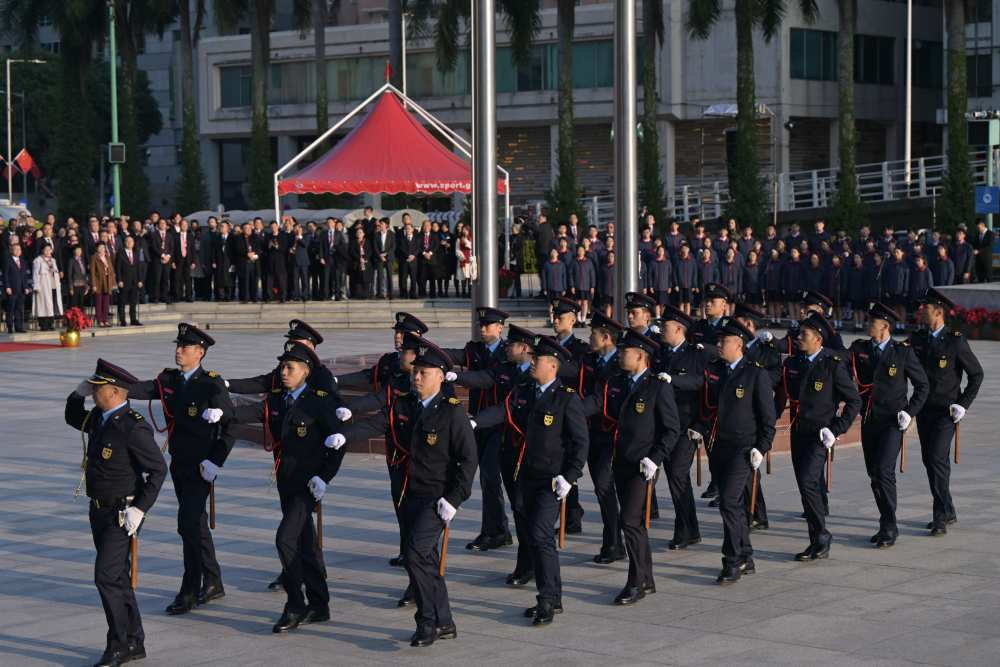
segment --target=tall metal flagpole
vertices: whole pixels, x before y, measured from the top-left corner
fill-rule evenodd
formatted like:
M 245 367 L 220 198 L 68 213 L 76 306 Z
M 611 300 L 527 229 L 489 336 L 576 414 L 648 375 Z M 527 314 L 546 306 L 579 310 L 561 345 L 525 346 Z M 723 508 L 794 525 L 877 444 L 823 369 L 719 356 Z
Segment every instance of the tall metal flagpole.
M 905 101 L 904 160 L 904 177 L 907 198 L 909 199 L 912 174 L 911 164 L 912 160 L 912 71 L 913 49 L 912 15 L 913 11 L 912 0 L 907 0 L 906 17 Z
M 108 2 L 109 16 L 109 48 L 111 108 L 111 144 L 119 143 L 118 132 L 117 86 L 116 38 L 114 2 Z M 120 173 L 121 165 L 116 162 L 112 166 L 112 178 L 113 196 L 112 217 L 117 217 L 121 215 L 120 180 Z
M 472 206 L 474 245 L 478 263 L 478 280 L 474 283 L 471 319 L 472 339 L 478 338 L 478 321 L 475 308 L 485 306 L 496 307 L 498 296 L 498 260 L 496 220 L 497 206 L 495 59 L 495 13 L 494 0 L 473 0 L 472 26 L 473 74 Z
M 619 235 L 616 239 L 617 253 L 617 274 L 614 309 L 616 320 L 625 322 L 625 294 L 636 289 L 638 282 L 638 233 L 636 177 L 637 173 L 636 118 L 636 50 L 635 2 L 616 2 L 614 31 L 615 103 L 614 119 L 615 183 L 615 220 Z

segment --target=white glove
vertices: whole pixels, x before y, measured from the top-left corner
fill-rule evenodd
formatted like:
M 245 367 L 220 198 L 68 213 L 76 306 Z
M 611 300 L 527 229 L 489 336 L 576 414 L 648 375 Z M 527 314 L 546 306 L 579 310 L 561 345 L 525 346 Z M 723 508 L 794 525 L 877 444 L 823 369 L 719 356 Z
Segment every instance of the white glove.
M 475 419 L 471 417 L 470 418 L 470 424 L 473 430 L 475 430 L 476 429 L 478 425 Z
M 753 469 L 757 470 L 763 461 L 764 457 L 758 449 L 752 448 L 750 451 L 750 463 Z
M 332 378 L 333 382 L 339 385 L 339 381 L 337 377 L 336 376 L 332 376 Z
M 823 445 L 828 449 L 832 448 L 836 438 L 832 432 L 829 428 L 824 427 L 820 430 L 819 434 L 819 438 Z
M 456 381 L 458 377 L 456 373 L 452 371 L 448 371 L 445 375 L 445 380 L 448 382 L 452 382 Z
M 655 324 L 651 324 L 649 328 L 650 331 L 656 334 L 660 334 L 661 332 L 659 326 Z
M 552 479 L 552 487 L 558 500 L 560 501 L 564 500 L 571 490 L 572 486 L 561 474 Z
M 74 392 L 79 395 L 84 397 L 92 395 L 93 391 L 93 386 L 89 381 L 84 380 L 75 388 Z
M 764 330 L 760 330 L 757 335 L 758 340 L 766 343 L 773 341 L 773 335 L 771 332 Z
M 322 479 L 317 476 L 313 476 L 309 481 L 307 486 L 310 492 L 317 502 L 321 500 L 326 491 L 327 485 Z
M 206 459 L 201 462 L 199 466 L 199 473 L 206 482 L 213 482 L 219 474 L 220 468 L 211 461 Z
M 693 429 L 688 429 L 687 433 L 690 440 L 697 442 L 702 440 L 702 435 L 697 431 Z
M 658 379 L 667 383 L 671 383 L 672 379 L 671 375 L 665 372 L 660 372 L 657 376 Z
M 216 408 L 208 408 L 203 411 L 202 415 L 202 419 L 209 423 L 217 423 L 221 418 L 223 414 L 223 410 Z
M 335 449 L 333 450 L 338 450 L 346 444 L 346 437 L 339 433 L 328 435 L 324 442 L 325 447 Z
M 352 417 L 352 413 L 350 409 L 346 407 L 338 407 L 335 412 L 336 417 L 341 421 L 349 421 Z
M 135 535 L 144 517 L 145 512 L 133 506 L 129 506 L 124 512 L 125 528 L 129 536 Z
M 900 431 L 906 431 L 910 424 L 912 419 L 910 415 L 905 411 L 900 411 L 897 415 L 897 420 Z
M 949 406 L 949 412 L 953 422 L 957 423 L 963 418 L 966 413 L 966 409 L 958 404 L 953 404 Z
M 457 513 L 457 509 L 454 507 L 447 501 L 443 498 L 439 498 L 436 505 L 436 511 L 441 520 L 447 523 L 451 521 Z
M 229 381 L 224 379 L 224 383 L 226 388 L 229 389 L 230 385 L 230 383 Z
M 651 481 L 656 474 L 658 467 L 648 457 L 644 457 L 639 463 L 640 472 L 646 481 Z

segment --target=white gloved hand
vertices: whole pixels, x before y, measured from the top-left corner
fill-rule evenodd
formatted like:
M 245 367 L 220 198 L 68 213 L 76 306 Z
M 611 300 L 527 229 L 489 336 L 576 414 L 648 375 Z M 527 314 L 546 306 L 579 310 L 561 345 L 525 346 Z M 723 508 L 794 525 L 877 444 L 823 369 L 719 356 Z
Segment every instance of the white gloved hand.
M 647 457 L 644 457 L 639 463 L 640 472 L 646 481 L 651 481 L 655 476 L 658 469 L 658 466 Z
M 457 513 L 457 509 L 451 505 L 448 501 L 443 498 L 439 498 L 436 505 L 436 511 L 441 520 L 447 523 L 451 521 Z
M 560 501 L 564 500 L 571 490 L 572 486 L 561 474 L 552 479 L 552 487 L 558 500 Z
M 219 474 L 220 468 L 211 461 L 206 459 L 201 462 L 199 466 L 199 471 L 202 478 L 207 482 L 213 482 Z
M 223 379 L 226 388 L 229 389 L 230 385 L 230 381 Z
M 905 411 L 900 411 L 897 415 L 897 421 L 900 431 L 906 431 L 910 424 L 912 419 L 910 415 Z
M 958 404 L 953 404 L 949 406 L 949 413 L 954 422 L 957 423 L 964 417 L 966 413 L 966 409 L 962 406 Z
M 832 448 L 836 440 L 836 438 L 832 432 L 829 428 L 824 427 L 820 430 L 819 434 L 819 438 L 823 445 L 828 449 Z
M 324 446 L 328 448 L 333 448 L 334 450 L 338 450 L 346 444 L 346 439 L 344 435 L 339 433 L 328 435 L 324 442 Z
M 693 429 L 688 429 L 687 433 L 690 440 L 697 442 L 702 440 L 702 435 L 697 431 Z
M 350 420 L 352 417 L 352 413 L 350 409 L 346 407 L 338 407 L 335 412 L 336 417 L 342 422 Z
M 470 416 L 470 417 L 469 421 L 472 428 L 474 431 L 476 429 L 478 425 L 475 419 Z
M 757 337 L 760 341 L 767 343 L 773 341 L 773 334 L 766 330 L 762 330 L 758 332 Z
M 336 376 L 332 376 L 332 379 L 334 383 L 339 385 L 339 381 L 337 377 Z
M 456 381 L 458 376 L 457 375 L 454 371 L 449 371 L 445 373 L 445 380 L 448 382 L 452 382 Z
M 203 420 L 209 423 L 217 423 L 221 418 L 223 414 L 223 410 L 216 408 L 208 408 L 203 411 L 202 416 Z
M 135 535 L 144 517 L 145 512 L 133 506 L 131 506 L 126 508 L 124 515 L 125 528 L 129 536 Z
M 764 459 L 763 455 L 757 448 L 752 448 L 750 451 L 750 463 L 753 469 L 756 470 L 759 468 Z
M 321 500 L 326 492 L 327 484 L 322 479 L 317 476 L 313 476 L 309 481 L 307 486 L 312 495 L 317 502 Z
M 651 324 L 649 328 L 650 331 L 656 334 L 660 334 L 661 332 L 659 326 L 655 324 Z
M 74 389 L 74 393 L 84 397 L 92 395 L 93 391 L 93 386 L 89 381 L 84 380 Z
M 657 376 L 658 379 L 667 383 L 671 383 L 672 379 L 671 375 L 665 372 L 660 372 Z

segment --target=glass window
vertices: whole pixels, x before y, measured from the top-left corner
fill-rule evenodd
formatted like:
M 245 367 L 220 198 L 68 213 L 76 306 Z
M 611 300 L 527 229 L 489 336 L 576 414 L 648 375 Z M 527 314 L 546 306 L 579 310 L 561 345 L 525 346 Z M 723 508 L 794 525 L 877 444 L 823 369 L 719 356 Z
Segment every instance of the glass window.
M 415 97 L 438 97 L 470 94 L 470 53 L 466 49 L 459 53 L 455 68 L 443 74 L 437 66 L 436 55 L 432 52 L 407 53 L 407 93 Z M 498 61 L 497 66 L 498 74 L 501 68 Z
M 837 36 L 836 32 L 814 30 L 792 29 L 790 44 L 790 69 L 791 77 L 795 79 L 836 81 L 837 77 Z
M 992 0 L 965 0 L 966 6 L 966 19 L 967 23 L 992 23 Z
M 914 41 L 912 66 L 913 84 L 917 87 L 935 89 L 941 89 L 943 85 L 943 47 L 942 42 L 922 41 Z
M 895 72 L 894 55 L 894 38 L 881 36 L 855 35 L 855 82 L 861 84 L 893 85 Z
M 985 54 L 975 54 L 967 56 L 967 81 L 968 95 L 971 97 L 991 97 L 993 92 L 992 73 L 992 55 L 987 53 Z
M 573 49 L 573 82 L 574 88 L 604 88 L 613 87 L 614 68 L 613 47 L 612 42 L 608 40 L 575 43 Z M 637 67 L 641 72 L 641 67 Z
M 251 104 L 251 86 L 252 70 L 250 66 L 226 66 L 220 68 L 221 108 L 245 107 Z

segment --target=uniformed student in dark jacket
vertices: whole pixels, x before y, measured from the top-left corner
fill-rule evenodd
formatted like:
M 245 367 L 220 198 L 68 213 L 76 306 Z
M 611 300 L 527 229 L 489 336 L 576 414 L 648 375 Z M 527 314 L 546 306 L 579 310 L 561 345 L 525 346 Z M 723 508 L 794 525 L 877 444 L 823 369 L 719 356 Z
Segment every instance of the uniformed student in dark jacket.
M 789 327 L 785 337 L 779 346 L 785 354 L 794 355 L 799 349 L 797 345 L 797 339 L 799 332 L 799 321 L 809 316 L 810 313 L 819 313 L 825 320 L 833 316 L 833 301 L 816 290 L 802 291 L 799 309 L 799 320 L 794 320 Z M 843 351 L 845 348 L 840 334 L 833 330 L 832 337 L 824 342 L 824 346 L 835 351 Z
M 916 416 L 921 449 L 921 457 L 926 470 L 933 500 L 933 516 L 927 527 L 933 537 L 947 534 L 947 526 L 958 521 L 950 490 L 951 443 L 959 423 L 977 396 L 984 377 L 983 369 L 962 333 L 947 329 L 947 317 L 955 311 L 955 304 L 937 290 L 931 287 L 924 298 L 923 319 L 926 326 L 910 337 L 910 344 L 925 371 L 930 384 L 930 391 L 922 409 Z
M 593 301 L 597 284 L 597 275 L 596 266 L 593 259 L 587 256 L 586 246 L 581 245 L 576 248 L 576 255 L 569 265 L 569 287 L 573 297 L 578 303 L 580 312 L 576 326 L 583 327 L 589 315 L 591 302 Z
M 744 346 L 744 355 L 749 362 L 757 364 L 767 373 L 772 391 L 772 399 L 777 387 L 781 380 L 782 366 L 781 354 L 771 332 L 762 329 L 766 316 L 762 311 L 745 304 L 737 304 L 734 311 L 734 319 L 754 335 Z M 750 495 L 752 488 L 751 480 L 748 478 L 746 501 L 746 507 L 751 530 L 767 530 L 769 523 L 763 489 L 762 477 L 758 477 L 756 488 L 756 498 L 754 502 L 754 513 L 750 515 Z
M 395 446 L 407 453 L 399 507 L 403 537 L 403 558 L 417 606 L 415 617 L 417 628 L 411 639 L 411 647 L 428 646 L 436 640 L 457 637 L 457 631 L 450 607 L 444 578 L 440 576 L 438 544 L 445 525 L 453 519 L 460 505 L 470 496 L 477 463 L 476 444 L 470 419 L 456 398 L 445 398 L 442 390 L 445 374 L 454 368 L 448 354 L 425 339 L 421 339 L 420 353 L 413 363 L 412 392 L 400 396 L 389 406 L 371 417 L 358 421 L 343 433 L 345 441 L 361 440 L 392 432 Z
M 336 396 L 307 384 L 307 377 L 322 365 L 312 348 L 301 343 L 294 343 L 279 357 L 281 385 L 270 390 L 262 402 L 238 406 L 235 411 L 235 421 L 242 423 L 261 423 L 275 456 L 275 477 L 283 516 L 277 528 L 276 543 L 283 569 L 281 579 L 287 598 L 283 613 L 273 627 L 275 633 L 287 632 L 305 624 L 329 621 L 329 592 L 326 582 L 326 570 L 317 542 L 312 513 L 325 494 L 329 484 L 341 465 L 345 450 L 331 436 L 341 429 L 339 411 L 343 406 Z
M 615 486 L 621 510 L 620 517 L 629 564 L 628 577 L 624 587 L 614 600 L 616 605 L 630 605 L 655 592 L 652 570 L 651 552 L 645 521 L 645 502 L 648 486 L 654 484 L 659 468 L 675 447 L 679 432 L 679 419 L 673 389 L 668 381 L 661 379 L 650 368 L 660 346 L 650 338 L 630 330 L 623 333 L 620 343 L 619 362 L 622 372 L 609 377 L 600 402 L 600 413 L 614 420 L 615 424 L 612 446 L 612 461 Z
M 334 380 L 339 388 L 348 388 L 379 392 L 384 388 L 389 377 L 399 370 L 399 357 L 402 343 L 406 334 L 411 332 L 419 336 L 423 336 L 429 331 L 429 327 L 418 318 L 406 312 L 401 311 L 395 313 L 393 325 L 393 343 L 394 351 L 383 354 L 372 368 L 335 376 Z
M 876 504 L 880 514 L 879 529 L 870 541 L 879 548 L 892 547 L 898 535 L 896 512 L 897 498 L 895 464 L 901 448 L 903 435 L 909 427 L 913 417 L 919 413 L 929 392 L 927 377 L 910 344 L 893 341 L 891 337 L 893 324 L 898 320 L 894 311 L 884 304 L 876 302 L 869 307 L 868 339 L 856 339 L 849 348 L 852 373 L 862 399 L 861 418 L 861 438 L 865 462 Z M 908 399 L 910 385 L 914 389 Z
M 65 423 L 87 435 L 83 465 L 86 496 L 90 499 L 89 516 L 93 540 L 96 548 L 95 581 L 104 609 L 108 626 L 105 651 L 96 665 L 100 667 L 115 667 L 126 662 L 145 658 L 144 635 L 139 608 L 130 583 L 130 570 L 137 565 L 130 561 L 130 536 L 137 535 L 145 515 L 154 504 L 166 475 L 166 463 L 154 439 L 152 429 L 139 413 L 131 409 L 128 399 L 130 388 L 139 380 L 121 368 L 99 358 L 94 374 L 78 386 L 66 399 Z M 91 395 L 96 406 L 89 411 L 84 408 L 85 398 Z
M 559 380 L 559 365 L 569 361 L 569 353 L 551 337 L 536 336 L 531 370 L 532 382 L 519 384 L 509 396 L 505 409 L 494 408 L 481 415 L 480 426 L 488 426 L 504 421 L 516 444 L 517 454 L 514 472 L 525 516 L 538 594 L 536 605 L 526 609 L 525 614 L 537 626 L 551 623 L 555 614 L 562 612 L 562 587 L 554 527 L 559 516 L 560 504 L 580 477 L 588 456 L 589 438 L 582 402 L 575 390 Z
M 202 362 L 208 349 L 216 342 L 207 334 L 190 323 L 180 323 L 176 340 L 175 361 L 177 368 L 165 369 L 155 379 L 134 384 L 131 394 L 136 399 L 160 400 L 165 418 L 170 458 L 169 468 L 178 502 L 178 530 L 183 542 L 184 574 L 179 592 L 167 609 L 168 614 L 182 614 L 225 595 L 220 568 L 216 556 L 205 507 L 211 489 L 234 444 L 234 436 L 228 431 L 233 414 L 233 406 L 223 378 L 214 371 L 204 371 Z
M 828 558 L 832 537 L 826 526 L 822 491 L 825 487 L 824 474 L 826 459 L 837 438 L 847 432 L 860 409 L 861 400 L 843 358 L 823 345 L 834 337 L 835 332 L 824 316 L 814 312 L 801 321 L 796 342 L 800 354 L 787 357 L 784 362 L 782 383 L 775 398 L 779 418 L 788 403 L 791 419 L 791 458 L 809 529 L 810 545 L 794 557 L 798 562 Z M 838 408 L 842 402 L 843 408 L 838 415 Z
M 755 568 L 745 505 L 748 485 L 772 445 L 776 420 L 770 376 L 759 363 L 749 360 L 745 354 L 745 345 L 755 338 L 754 333 L 734 318 L 729 318 L 721 329 L 719 337 L 720 357 L 707 366 L 705 373 L 705 385 L 701 416 L 692 435 L 704 440 L 713 477 L 719 488 L 719 506 L 724 528 L 722 570 L 716 579 L 719 584 L 734 584 L 742 575 L 755 573 Z
M 501 445 L 501 433 L 497 428 L 478 430 L 475 435 L 479 456 L 479 475 L 482 494 L 482 519 L 480 532 L 474 540 L 466 545 L 468 550 L 483 551 L 510 546 L 513 542 L 506 513 L 503 486 L 500 471 L 499 457 Z M 485 370 L 502 364 L 507 360 L 506 342 L 502 337 L 504 325 L 509 316 L 506 312 L 490 307 L 481 307 L 477 312 L 481 340 L 475 341 L 471 340 L 462 348 L 445 348 L 453 364 L 462 366 L 467 370 Z M 474 389 L 469 392 L 469 414 L 475 417 L 481 410 L 500 404 L 498 390 L 496 386 L 486 390 Z
M 690 474 L 692 463 L 699 443 L 689 437 L 689 430 L 699 417 L 705 366 L 710 359 L 701 345 L 689 343 L 686 333 L 693 323 L 692 318 L 680 309 L 667 306 L 660 320 L 660 351 L 654 363 L 654 370 L 672 385 L 677 406 L 680 429 L 676 445 L 668 455 L 663 465 L 671 495 L 675 514 L 673 538 L 667 543 L 670 550 L 680 550 L 701 542 L 701 538 Z

